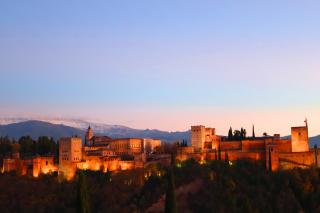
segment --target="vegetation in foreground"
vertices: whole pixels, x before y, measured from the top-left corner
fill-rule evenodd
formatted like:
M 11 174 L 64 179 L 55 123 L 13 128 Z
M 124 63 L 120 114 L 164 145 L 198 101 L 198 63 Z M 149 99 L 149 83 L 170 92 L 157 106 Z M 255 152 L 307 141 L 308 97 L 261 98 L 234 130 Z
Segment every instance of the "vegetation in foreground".
M 314 212 L 320 212 L 320 170 L 316 169 L 283 171 L 272 173 L 267 173 L 262 165 L 243 160 L 235 162 L 231 165 L 227 162 L 218 161 L 199 164 L 190 160 L 182 163 L 177 162 L 172 169 L 164 168 L 159 165 L 143 170 L 126 171 L 112 174 L 108 172 L 104 174 L 99 172 L 86 171 L 79 175 L 73 182 L 62 182 L 58 180 L 57 174 L 43 176 L 37 179 L 18 176 L 14 174 L 1 174 L 0 179 L 0 212 L 79 212 L 85 208 L 85 212 L 151 212 L 155 209 L 165 211 L 164 195 L 168 193 L 168 187 L 175 186 L 175 190 L 169 192 L 176 197 L 173 211 L 182 212 Z M 174 180 L 173 184 L 167 180 Z M 168 178 L 167 174 L 173 175 Z

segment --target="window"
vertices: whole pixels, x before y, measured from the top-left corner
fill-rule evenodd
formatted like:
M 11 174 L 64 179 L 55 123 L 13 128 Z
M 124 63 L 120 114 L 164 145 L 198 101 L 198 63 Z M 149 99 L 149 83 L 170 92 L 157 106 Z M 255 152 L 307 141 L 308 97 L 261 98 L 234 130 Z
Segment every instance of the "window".
M 48 161 L 46 161 L 46 165 L 48 165 Z

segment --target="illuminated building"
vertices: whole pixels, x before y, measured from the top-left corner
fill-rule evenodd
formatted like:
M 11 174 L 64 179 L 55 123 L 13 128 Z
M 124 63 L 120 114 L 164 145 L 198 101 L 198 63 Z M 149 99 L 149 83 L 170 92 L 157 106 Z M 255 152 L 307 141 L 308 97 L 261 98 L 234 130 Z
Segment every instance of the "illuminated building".
M 185 160 L 190 158 L 194 158 L 200 161 L 204 159 L 217 160 L 219 151 L 222 160 L 228 155 L 229 160 L 245 159 L 258 160 L 264 161 L 266 166 L 267 170 L 289 169 L 297 167 L 305 168 L 313 166 L 317 166 L 318 159 L 317 150 L 309 150 L 308 129 L 307 121 L 305 126 L 291 128 L 291 139 L 282 139 L 278 133 L 272 136 L 246 138 L 241 140 L 229 140 L 228 138 L 221 136 L 217 136 L 215 133 L 215 129 L 202 126 L 191 126 L 191 147 L 178 147 L 177 154 L 177 159 L 181 160 Z

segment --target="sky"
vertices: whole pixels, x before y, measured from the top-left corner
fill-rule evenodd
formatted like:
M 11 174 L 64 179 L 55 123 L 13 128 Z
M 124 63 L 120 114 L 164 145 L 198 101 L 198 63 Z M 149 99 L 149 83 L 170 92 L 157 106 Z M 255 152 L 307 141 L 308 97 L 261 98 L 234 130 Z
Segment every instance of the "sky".
M 35 116 L 47 116 L 85 119 L 91 121 L 125 125 L 130 127 L 180 131 L 189 129 L 191 125 L 202 124 L 216 128 L 218 134 L 226 134 L 231 125 L 234 129 L 247 128 L 249 133 L 254 123 L 257 135 L 263 133 L 289 135 L 291 126 L 304 125 L 305 116 L 309 119 L 310 135 L 320 134 L 320 101 L 319 97 L 320 63 L 320 1 L 270 0 L 266 1 L 246 0 L 233 1 L 229 0 L 105 0 L 101 1 L 63 0 L 48 1 L 38 0 L 0 0 L 0 117 Z

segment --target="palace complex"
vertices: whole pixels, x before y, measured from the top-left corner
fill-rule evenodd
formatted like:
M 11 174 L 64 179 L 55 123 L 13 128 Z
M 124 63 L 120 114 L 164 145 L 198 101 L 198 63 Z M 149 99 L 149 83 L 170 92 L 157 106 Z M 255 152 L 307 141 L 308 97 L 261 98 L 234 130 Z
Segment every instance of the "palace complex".
M 36 178 L 41 173 L 47 174 L 45 173 L 58 171 L 59 175 L 63 176 L 67 179 L 73 179 L 77 169 L 86 169 L 98 171 L 100 170 L 104 172 L 108 171 L 127 170 L 127 169 L 142 168 L 147 162 L 147 157 L 153 153 L 157 147 L 161 147 L 161 140 L 136 138 L 127 138 L 115 139 L 105 136 L 94 136 L 92 128 L 89 127 L 85 136 L 85 140 L 84 145 L 81 137 L 75 137 L 61 138 L 59 141 L 59 160 L 58 164 L 54 164 L 54 156 L 50 156 L 42 157 L 38 156 L 28 159 L 20 159 L 19 154 L 17 153 L 12 154 L 12 158 L 4 159 L 2 171 L 7 172 L 14 170 L 23 170 L 22 175 L 31 174 Z
M 224 161 L 226 157 L 231 162 L 238 159 L 249 159 L 262 161 L 265 163 L 267 170 L 289 169 L 297 167 L 303 167 L 318 166 L 318 158 L 317 149 L 309 150 L 308 128 L 307 121 L 305 126 L 291 128 L 291 139 L 281 139 L 280 135 L 276 134 L 272 136 L 255 137 L 253 132 L 253 137 L 235 140 L 231 138 L 216 135 L 214 128 L 207 128 L 204 126 L 191 126 L 191 146 L 186 146 L 178 147 L 177 158 L 182 161 L 190 158 L 194 158 L 200 161 L 209 160 L 215 160 L 219 158 Z
M 51 172 L 58 171 L 59 175 L 68 179 L 72 179 L 76 173 L 77 169 L 86 170 L 86 169 L 103 172 L 125 170 L 137 168 L 142 168 L 151 163 L 170 163 L 170 153 L 165 154 L 156 152 L 157 148 L 161 146 L 161 141 L 153 139 L 133 138 L 129 138 L 113 139 L 107 136 L 95 136 L 91 127 L 86 130 L 84 144 L 81 137 L 60 138 L 59 143 L 59 160 L 56 165 L 54 156 L 37 156 L 26 159 L 20 159 L 18 152 L 14 152 L 11 157 L 3 160 L 2 172 L 8 172 L 14 170 L 19 170 L 22 175 L 30 174 L 37 178 L 41 172 L 45 174 Z M 183 145 L 177 147 L 176 157 L 177 161 L 182 161 L 193 158 L 203 164 L 207 160 L 223 160 L 231 162 L 240 159 L 248 159 L 256 161 L 262 161 L 266 166 L 266 170 L 291 169 L 297 167 L 305 168 L 313 166 L 318 166 L 318 154 L 317 149 L 309 149 L 308 127 L 307 122 L 305 126 L 291 128 L 291 139 L 282 139 L 278 133 L 272 136 L 255 137 L 255 133 L 250 137 L 235 138 L 216 135 L 215 129 L 202 126 L 191 126 L 191 146 Z

